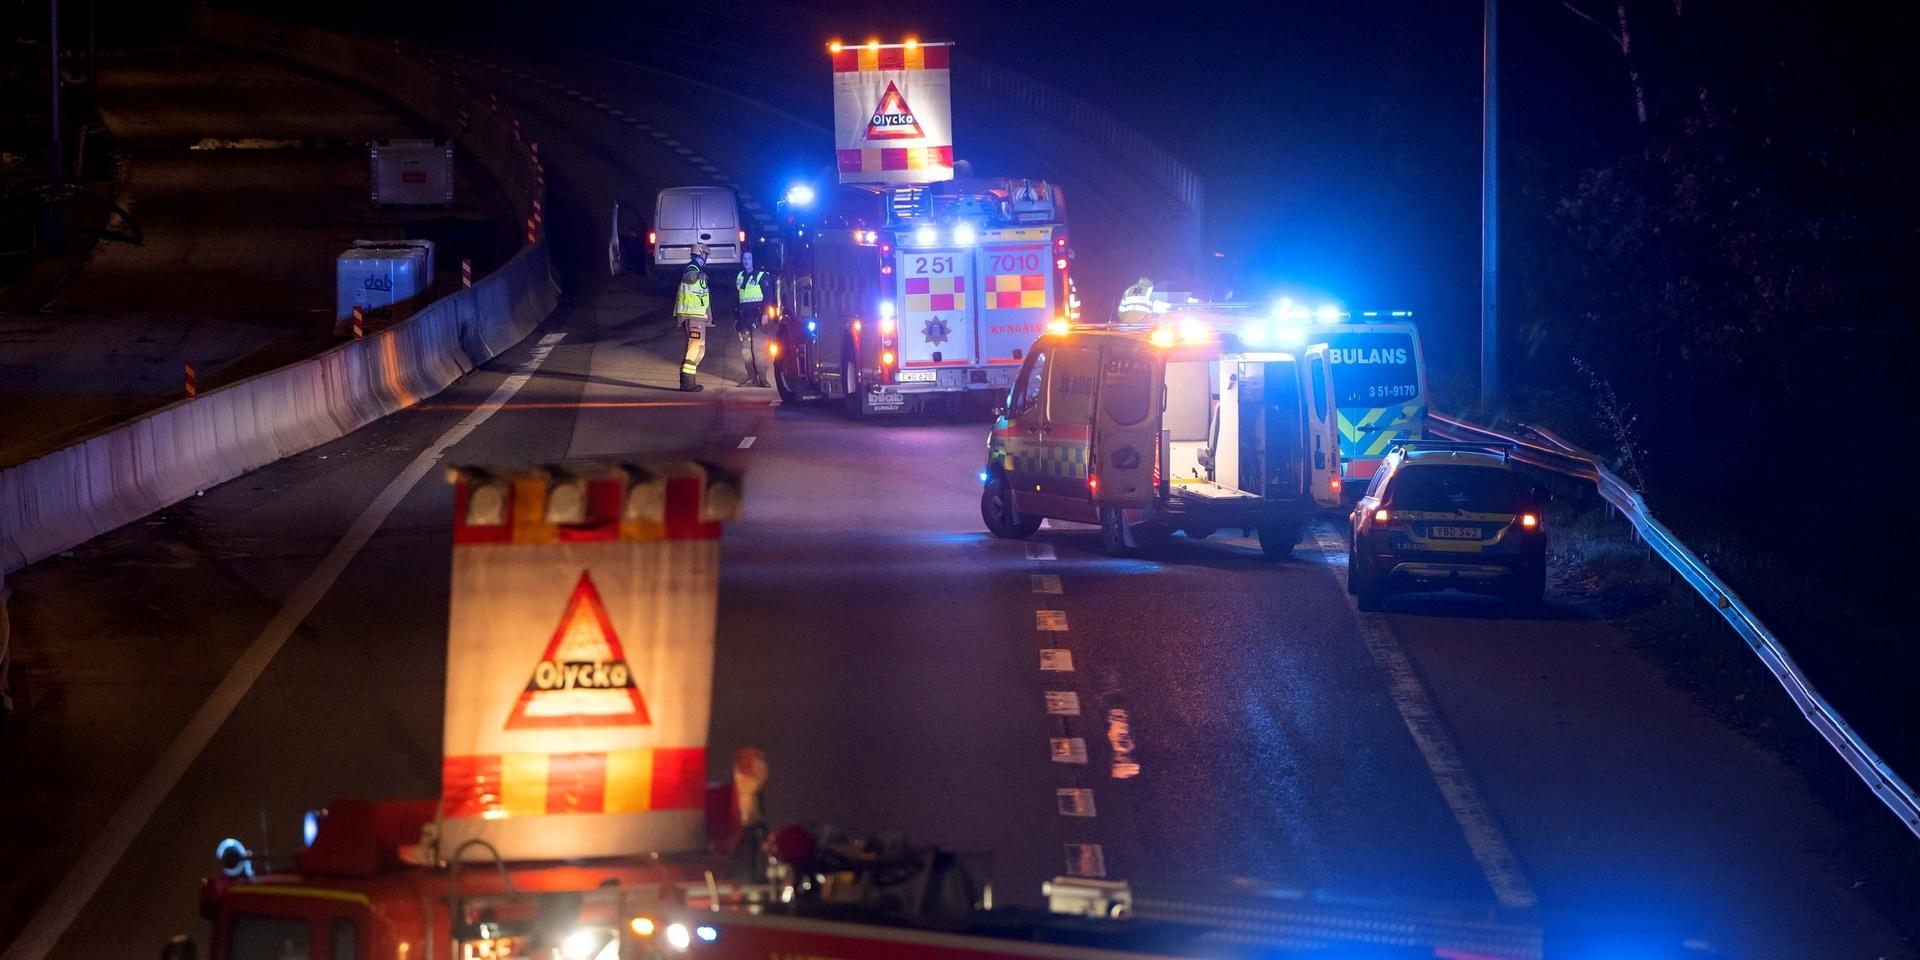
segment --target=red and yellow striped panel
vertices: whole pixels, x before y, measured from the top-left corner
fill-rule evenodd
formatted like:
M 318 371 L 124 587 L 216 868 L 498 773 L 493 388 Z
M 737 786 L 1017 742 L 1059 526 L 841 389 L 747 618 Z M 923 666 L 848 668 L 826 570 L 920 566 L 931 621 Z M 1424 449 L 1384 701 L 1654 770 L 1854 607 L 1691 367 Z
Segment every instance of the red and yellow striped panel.
M 1020 309 L 1043 308 L 1047 305 L 1046 282 L 1044 275 L 993 275 L 989 279 L 989 294 L 985 305 L 987 309 Z
M 863 46 L 846 46 L 831 55 L 834 73 L 865 71 L 892 70 L 948 69 L 950 65 L 950 47 L 945 44 L 920 44 L 913 47 L 891 47 L 876 49 Z
M 622 519 L 623 499 L 630 488 L 621 479 L 595 479 L 587 481 L 587 522 L 576 525 L 548 524 L 545 514 L 549 479 L 542 474 L 522 474 L 510 478 L 508 493 L 508 522 L 500 525 L 469 524 L 467 507 L 471 484 L 463 478 L 456 486 L 454 541 L 458 545 L 507 544 L 540 544 L 605 541 L 649 541 L 667 539 L 716 539 L 721 533 L 721 523 L 702 520 L 702 502 L 707 482 L 699 476 L 670 476 L 664 479 L 664 508 L 659 522 Z
M 837 151 L 839 172 L 850 173 L 934 169 L 952 170 L 953 161 L 951 145 L 930 147 L 878 148 L 843 149 Z
M 704 804 L 705 750 L 697 747 L 625 750 L 566 754 L 517 753 L 447 757 L 443 763 L 442 801 L 445 817 L 494 819 L 507 817 L 577 814 L 612 814 L 700 808 Z

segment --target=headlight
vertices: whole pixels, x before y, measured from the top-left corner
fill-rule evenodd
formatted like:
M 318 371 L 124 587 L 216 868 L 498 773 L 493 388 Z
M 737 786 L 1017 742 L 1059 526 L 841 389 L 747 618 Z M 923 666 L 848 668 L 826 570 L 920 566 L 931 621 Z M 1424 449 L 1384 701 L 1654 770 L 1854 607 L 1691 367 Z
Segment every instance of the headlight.
M 977 235 L 976 230 L 971 224 L 961 223 L 954 227 L 952 236 L 955 244 L 961 246 L 969 246 L 976 242 Z

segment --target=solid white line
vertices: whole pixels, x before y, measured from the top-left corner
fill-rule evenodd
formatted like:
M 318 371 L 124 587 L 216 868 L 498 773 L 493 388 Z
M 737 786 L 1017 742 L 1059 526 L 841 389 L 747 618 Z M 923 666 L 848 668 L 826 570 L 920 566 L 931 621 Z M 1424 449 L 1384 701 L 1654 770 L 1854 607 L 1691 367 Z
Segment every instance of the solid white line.
M 1357 630 L 1388 682 L 1388 688 L 1395 705 L 1499 902 L 1507 908 L 1523 908 L 1537 905 L 1538 898 L 1522 870 L 1509 841 L 1475 785 L 1455 743 L 1404 652 L 1381 614 L 1356 612 Z M 1316 525 L 1314 535 L 1325 562 L 1344 571 L 1347 545 L 1323 525 Z
M 1027 555 L 1029 559 L 1040 560 L 1055 560 L 1056 556 L 1053 544 L 1028 542 L 1027 547 Z
M 747 435 L 738 443 L 738 449 L 747 449 L 751 447 L 755 441 L 756 437 L 752 435 Z
M 1 960 L 40 960 L 47 957 L 166 798 L 294 632 L 329 591 L 337 579 L 413 487 L 438 466 L 443 454 L 497 412 L 531 377 L 564 334 L 548 334 L 481 405 L 414 458 L 361 513 L 325 557 L 295 589 L 278 612 L 247 647 L 208 698 L 92 840 Z

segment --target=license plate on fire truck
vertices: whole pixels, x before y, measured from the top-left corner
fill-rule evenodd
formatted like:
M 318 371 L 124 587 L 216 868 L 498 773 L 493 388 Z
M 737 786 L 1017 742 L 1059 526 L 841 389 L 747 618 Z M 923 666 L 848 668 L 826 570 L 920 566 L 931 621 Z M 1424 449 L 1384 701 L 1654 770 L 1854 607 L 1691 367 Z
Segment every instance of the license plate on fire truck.
M 937 378 L 937 371 L 930 369 L 920 370 L 902 370 L 897 373 L 896 380 L 901 383 L 918 382 L 934 382 Z

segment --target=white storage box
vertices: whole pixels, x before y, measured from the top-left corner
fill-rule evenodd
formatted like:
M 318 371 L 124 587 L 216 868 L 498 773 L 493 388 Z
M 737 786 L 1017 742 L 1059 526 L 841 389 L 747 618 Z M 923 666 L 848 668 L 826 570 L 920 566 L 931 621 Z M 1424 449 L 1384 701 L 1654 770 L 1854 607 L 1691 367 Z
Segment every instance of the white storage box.
M 389 316 L 400 315 L 390 308 L 402 305 L 425 291 L 426 252 L 419 248 L 393 249 L 352 248 L 342 253 L 337 260 L 337 282 L 336 331 L 345 330 L 355 306 L 361 307 L 370 317 L 378 311 L 389 311 Z
M 356 240 L 353 247 L 357 249 L 386 250 L 401 250 L 418 248 L 424 251 L 425 265 L 424 272 L 419 285 L 421 291 L 430 290 L 437 278 L 435 242 L 427 239 L 401 239 L 397 240 Z
M 377 205 L 451 205 L 453 201 L 453 146 L 428 139 L 405 139 L 371 143 L 369 148 L 372 186 L 371 199 Z

